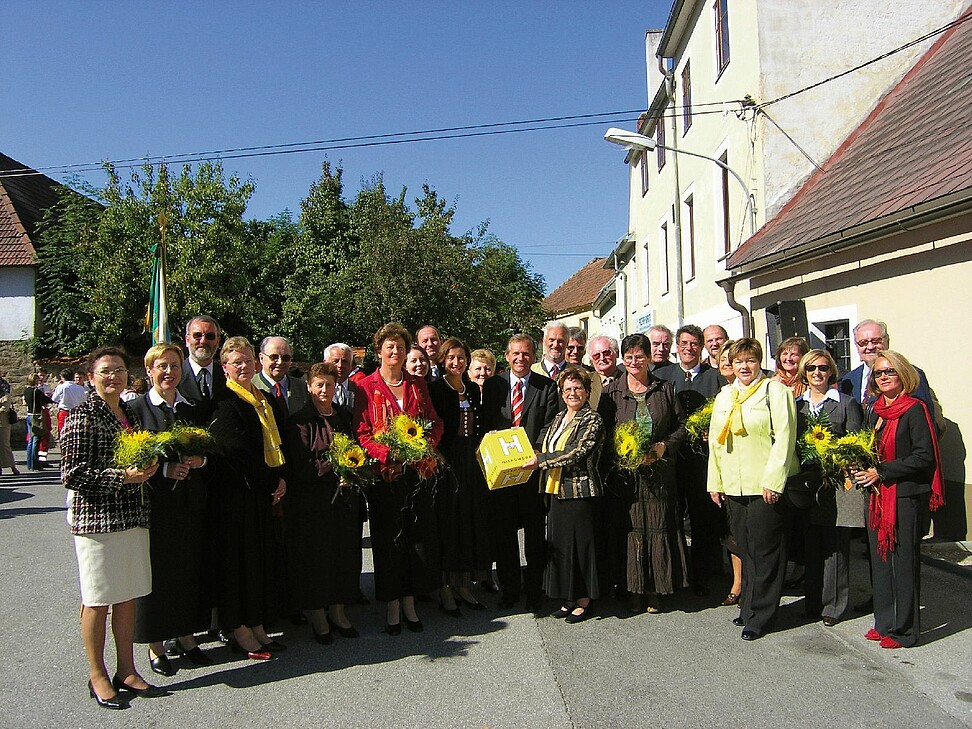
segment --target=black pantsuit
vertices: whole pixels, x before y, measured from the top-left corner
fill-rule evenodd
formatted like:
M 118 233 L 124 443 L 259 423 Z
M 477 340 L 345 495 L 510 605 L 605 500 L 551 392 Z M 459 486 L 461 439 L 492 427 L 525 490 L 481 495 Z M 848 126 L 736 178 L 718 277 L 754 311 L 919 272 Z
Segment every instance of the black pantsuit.
M 821 613 L 823 617 L 840 619 L 846 611 L 849 601 L 850 575 L 849 566 L 851 529 L 832 525 L 816 525 L 811 522 L 807 528 L 805 588 L 806 598 L 806 611 L 809 616 Z
M 747 629 L 762 635 L 771 629 L 778 609 L 782 591 L 786 565 L 786 553 L 784 535 L 787 525 L 785 500 L 781 499 L 773 504 L 767 504 L 761 496 L 729 496 L 727 500 L 732 530 L 739 548 L 743 566 L 742 618 Z
M 871 570 L 874 601 L 874 627 L 880 635 L 892 637 L 905 647 L 916 646 L 920 633 L 920 559 L 919 548 L 922 535 L 922 513 L 929 496 L 925 495 L 897 497 L 897 542 L 894 550 L 888 553 L 886 561 L 877 554 L 877 532 L 873 529 L 867 529 L 871 556 Z

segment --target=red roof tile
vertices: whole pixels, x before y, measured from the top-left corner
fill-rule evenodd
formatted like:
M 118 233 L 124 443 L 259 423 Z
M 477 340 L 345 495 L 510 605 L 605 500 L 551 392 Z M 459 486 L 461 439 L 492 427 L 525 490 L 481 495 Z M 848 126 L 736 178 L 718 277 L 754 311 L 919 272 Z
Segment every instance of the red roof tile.
M 7 156 L 0 153 L 0 266 L 21 266 L 34 264 L 36 252 L 31 240 L 45 211 L 57 202 L 61 185 L 49 177 L 39 174 L 30 174 L 19 176 L 3 176 L 3 171 L 18 171 L 30 168 Z
M 546 311 L 555 316 L 563 315 L 568 313 L 587 310 L 591 308 L 598 294 L 614 275 L 614 271 L 603 267 L 605 257 L 593 259 L 544 299 L 543 306 Z
M 962 190 L 972 190 L 972 44 L 972 8 L 967 9 L 950 31 L 945 32 L 827 161 L 771 220 L 729 257 L 728 266 L 734 270 L 795 249 L 812 249 L 815 242 L 836 234 Z

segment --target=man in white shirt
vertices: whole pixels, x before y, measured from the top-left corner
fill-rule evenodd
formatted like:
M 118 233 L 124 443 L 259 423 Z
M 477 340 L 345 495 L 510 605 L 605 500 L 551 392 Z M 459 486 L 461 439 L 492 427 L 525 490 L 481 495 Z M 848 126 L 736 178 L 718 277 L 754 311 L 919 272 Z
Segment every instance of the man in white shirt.
M 555 321 L 547 324 L 543 333 L 543 346 L 544 354 L 541 360 L 532 365 L 531 370 L 556 381 L 557 377 L 567 364 L 566 357 L 566 349 L 569 338 L 568 328 L 561 322 Z
M 258 358 L 262 369 L 253 378 L 254 387 L 282 401 L 288 413 L 293 414 L 302 408 L 310 399 L 304 380 L 289 374 L 293 359 L 292 349 L 288 339 L 278 336 L 268 336 L 261 341 Z
M 87 392 L 84 387 L 75 383 L 74 378 L 75 373 L 70 369 L 63 369 L 60 374 L 60 382 L 54 390 L 51 398 L 58 406 L 57 420 L 58 434 L 62 431 L 68 414 L 87 398 Z
M 323 360 L 334 365 L 338 373 L 333 402 L 339 408 L 348 416 L 349 421 L 353 412 L 356 388 L 353 382 L 349 379 L 354 366 L 354 359 L 353 352 L 350 346 L 344 343 L 332 343 L 324 350 Z
M 426 324 L 416 331 L 415 340 L 418 345 L 426 352 L 430 362 L 430 369 L 426 379 L 430 382 L 441 378 L 443 373 L 441 364 L 438 361 L 438 350 L 442 341 L 441 336 L 436 327 L 430 324 Z

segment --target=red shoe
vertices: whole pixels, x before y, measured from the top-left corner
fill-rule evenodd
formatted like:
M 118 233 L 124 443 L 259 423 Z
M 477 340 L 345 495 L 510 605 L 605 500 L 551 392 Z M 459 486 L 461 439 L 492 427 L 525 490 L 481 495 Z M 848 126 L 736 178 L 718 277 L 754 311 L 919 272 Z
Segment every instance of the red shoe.
M 898 649 L 903 647 L 898 641 L 893 638 L 889 636 L 886 636 L 881 639 L 880 643 L 880 647 L 886 649 Z
M 881 641 L 885 638 L 873 628 L 866 633 L 864 637 L 868 640 L 873 641 Z

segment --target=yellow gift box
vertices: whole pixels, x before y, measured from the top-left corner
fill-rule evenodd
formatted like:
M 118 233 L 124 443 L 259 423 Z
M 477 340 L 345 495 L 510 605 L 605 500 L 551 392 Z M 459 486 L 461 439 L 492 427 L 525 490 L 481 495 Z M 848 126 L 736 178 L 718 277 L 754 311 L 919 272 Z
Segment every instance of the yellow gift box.
M 477 456 L 489 489 L 493 490 L 524 483 L 529 480 L 534 471 L 522 470 L 522 465 L 534 457 L 535 452 L 523 427 L 490 432 L 485 435 L 477 451 Z

